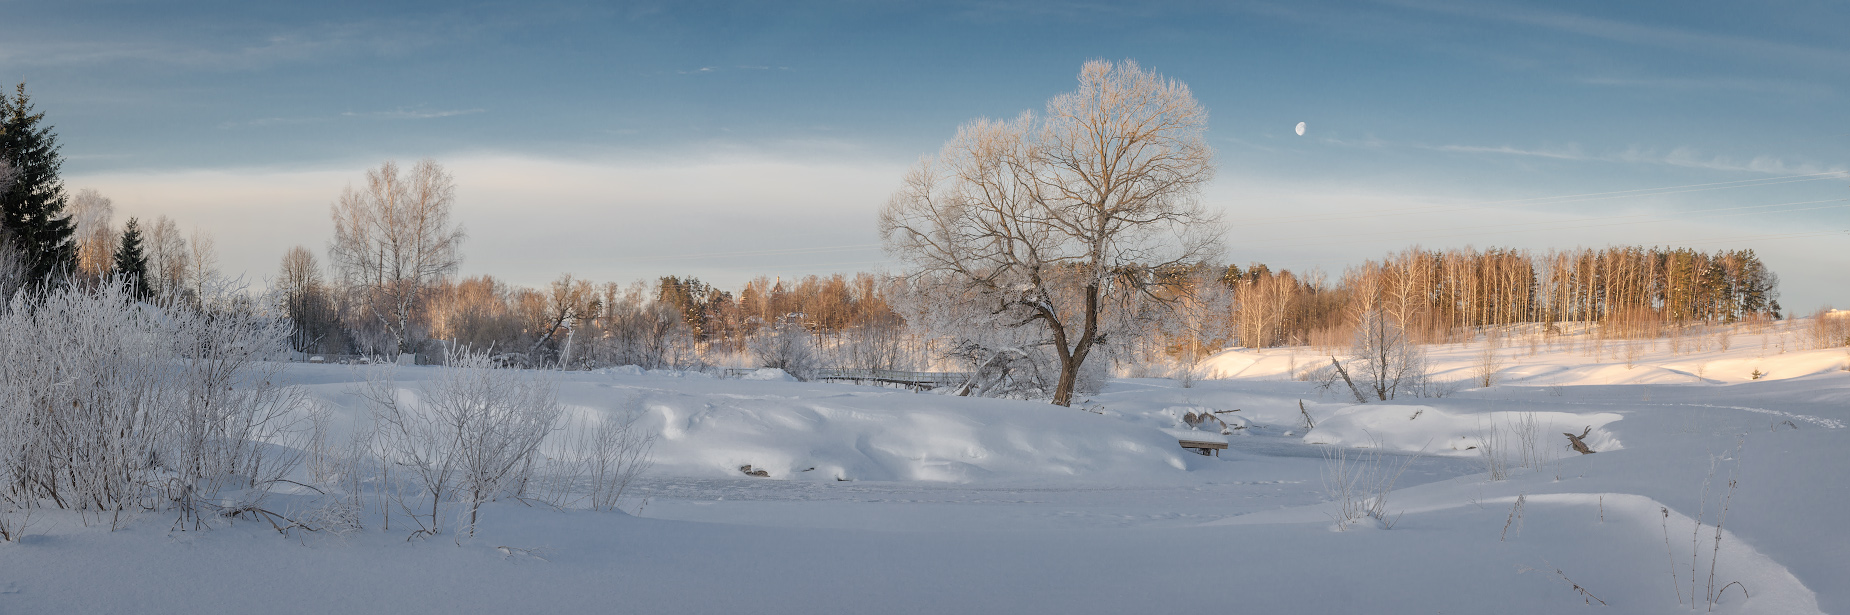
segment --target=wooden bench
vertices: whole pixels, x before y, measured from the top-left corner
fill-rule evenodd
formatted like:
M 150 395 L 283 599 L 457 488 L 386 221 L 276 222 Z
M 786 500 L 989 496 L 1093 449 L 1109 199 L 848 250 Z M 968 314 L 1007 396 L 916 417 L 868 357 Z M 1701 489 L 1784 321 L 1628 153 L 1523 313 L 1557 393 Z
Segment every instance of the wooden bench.
M 1218 457 L 1218 451 L 1229 448 L 1227 442 L 1184 440 L 1178 440 L 1181 448 L 1190 449 L 1199 454 L 1205 456 L 1211 455 Z

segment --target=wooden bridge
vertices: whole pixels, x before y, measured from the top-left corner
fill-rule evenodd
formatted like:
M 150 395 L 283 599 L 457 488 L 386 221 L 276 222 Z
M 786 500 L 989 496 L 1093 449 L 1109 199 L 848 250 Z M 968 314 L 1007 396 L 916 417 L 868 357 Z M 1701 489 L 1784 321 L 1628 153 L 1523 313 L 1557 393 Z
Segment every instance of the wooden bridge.
M 815 381 L 831 381 L 863 384 L 900 386 L 918 391 L 927 391 L 935 389 L 960 385 L 969 379 L 970 374 L 957 372 L 924 372 L 872 369 L 820 369 L 809 379 Z M 725 370 L 725 377 L 734 378 L 756 371 L 756 369 L 740 369 L 735 368 Z
M 955 372 L 923 372 L 869 369 L 859 370 L 835 369 L 818 370 L 815 380 L 852 382 L 858 384 L 873 384 L 902 386 L 916 390 L 923 391 L 960 385 L 969 379 L 970 374 Z

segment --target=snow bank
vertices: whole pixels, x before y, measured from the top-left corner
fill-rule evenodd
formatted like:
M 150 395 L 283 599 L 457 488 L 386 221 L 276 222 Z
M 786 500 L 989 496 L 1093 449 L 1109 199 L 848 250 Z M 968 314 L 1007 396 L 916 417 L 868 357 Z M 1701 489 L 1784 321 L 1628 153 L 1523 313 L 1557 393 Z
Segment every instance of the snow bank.
M 1233 348 L 1218 352 L 1202 361 L 1200 368 L 1204 378 L 1213 379 L 1236 378 L 1256 379 L 1265 378 L 1289 378 L 1296 372 L 1317 364 L 1327 364 L 1328 357 L 1308 353 L 1299 349 L 1281 349 L 1271 350 L 1240 348 Z
M 768 472 L 771 480 L 844 480 L 967 482 L 974 481 L 1042 481 L 1057 478 L 1131 480 L 1177 474 L 1187 468 L 1176 439 L 1157 430 L 1170 424 L 1139 425 L 1085 411 L 1034 402 L 953 397 L 871 387 L 797 382 L 779 369 L 758 370 L 744 379 L 701 378 L 692 373 L 619 368 L 560 374 L 560 399 L 575 417 L 595 423 L 633 412 L 642 412 L 638 425 L 656 434 L 653 477 L 744 478 L 741 465 Z M 291 364 L 290 379 L 345 416 L 334 429 L 336 441 L 365 420 L 361 401 L 354 393 L 365 372 L 341 366 Z M 407 393 L 415 393 L 417 382 L 436 374 L 433 367 L 400 367 L 396 376 Z
M 648 424 L 660 434 L 655 449 L 656 475 L 740 477 L 742 465 L 769 472 L 771 479 L 820 480 L 907 480 L 955 482 L 1066 477 L 1172 474 L 1186 468 L 1175 440 L 1161 433 L 1083 411 L 1039 403 L 963 398 L 829 386 L 825 395 L 793 395 L 792 384 L 732 382 L 727 391 L 679 389 L 668 382 L 645 377 L 621 379 L 644 395 Z
M 1623 417 L 1617 413 L 1523 412 L 1497 411 L 1473 413 L 1422 405 L 1362 404 L 1341 409 L 1321 422 L 1302 438 L 1305 443 L 1364 448 L 1380 447 L 1387 450 L 1462 457 L 1477 456 L 1486 439 L 1495 434 L 1506 448 L 1519 446 L 1522 433 L 1533 432 L 1540 448 L 1553 451 L 1565 445 L 1564 432 L 1580 433 L 1589 426 L 1593 430 L 1583 439 L 1595 452 L 1622 449 L 1621 441 L 1603 427 Z
M 1740 325 L 1703 334 L 1691 334 L 1680 340 L 1592 340 L 1583 335 L 1561 337 L 1557 341 L 1529 344 L 1523 336 L 1511 334 L 1495 352 L 1498 384 L 1551 386 L 1641 384 L 1726 384 L 1762 380 L 1782 380 L 1840 372 L 1850 361 L 1845 348 L 1803 349 L 1803 329 L 1789 326 L 1761 333 Z M 1329 355 L 1307 346 L 1263 349 L 1231 348 L 1214 353 L 1201 362 L 1202 378 L 1289 381 L 1310 370 L 1329 366 Z M 1484 342 L 1424 345 L 1433 379 L 1473 389 L 1484 360 Z M 1717 339 L 1729 339 L 1725 350 Z M 1338 358 L 1346 351 L 1337 349 Z

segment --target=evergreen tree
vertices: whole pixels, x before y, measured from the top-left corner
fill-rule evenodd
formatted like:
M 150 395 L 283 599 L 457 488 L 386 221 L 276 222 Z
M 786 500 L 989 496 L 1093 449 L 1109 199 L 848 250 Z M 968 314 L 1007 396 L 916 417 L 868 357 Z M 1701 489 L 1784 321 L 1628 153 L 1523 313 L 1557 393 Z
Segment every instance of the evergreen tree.
M 40 125 L 45 114 L 35 113 L 22 81 L 11 98 L 0 91 L 0 154 L 14 169 L 13 184 L 0 194 L 0 230 L 24 256 L 30 280 L 39 280 L 70 272 L 75 262 L 74 225 L 64 215 L 66 198 L 60 176 L 62 160 L 52 127 Z
M 130 218 L 125 226 L 118 250 L 114 256 L 114 272 L 123 277 L 129 285 L 133 295 L 138 298 L 148 298 L 152 293 L 148 279 L 148 262 L 142 246 L 143 239 L 136 218 Z

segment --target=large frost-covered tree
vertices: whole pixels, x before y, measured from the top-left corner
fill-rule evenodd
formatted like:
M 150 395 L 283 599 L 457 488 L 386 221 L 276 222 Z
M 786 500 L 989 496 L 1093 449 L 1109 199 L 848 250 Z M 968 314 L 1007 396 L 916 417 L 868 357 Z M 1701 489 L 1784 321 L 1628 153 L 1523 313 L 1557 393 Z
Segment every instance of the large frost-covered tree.
M 21 253 L 30 279 L 39 280 L 52 275 L 69 273 L 74 263 L 73 224 L 64 214 L 66 199 L 60 174 L 62 159 L 52 127 L 43 125 L 44 113 L 36 113 L 22 81 L 12 97 L 0 91 L 0 154 L 14 170 L 11 185 L 0 191 L 0 232 Z
M 1026 113 L 1012 121 L 979 119 L 964 125 L 938 155 L 915 166 L 881 214 L 881 231 L 888 250 L 912 264 L 920 274 L 950 279 L 971 291 L 1011 325 L 1040 327 L 1058 358 L 1059 378 L 1052 397 L 1055 404 L 1070 405 L 1082 365 L 1104 339 L 1103 314 L 1113 302 L 1160 282 L 1154 272 L 1215 257 L 1219 249 L 1219 219 L 1197 204 L 1198 189 L 1213 176 L 1213 152 L 1205 138 L 1207 114 L 1184 84 L 1143 69 L 1133 62 L 1092 61 L 1081 69 L 1078 89 L 1049 100 L 1044 117 Z
M 405 174 L 391 161 L 367 172 L 364 188 L 347 187 L 331 209 L 336 233 L 329 246 L 329 256 L 345 284 L 359 293 L 360 307 L 395 340 L 397 353 L 415 352 L 412 320 L 430 282 L 454 272 L 461 260 L 460 245 L 465 232 L 449 218 L 455 190 L 453 177 L 434 161 L 427 159 L 414 164 Z

